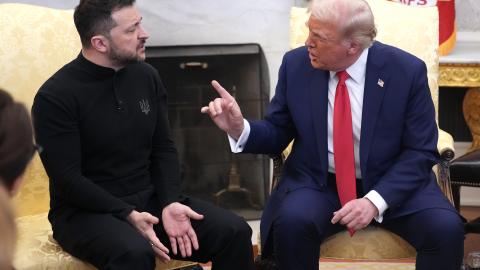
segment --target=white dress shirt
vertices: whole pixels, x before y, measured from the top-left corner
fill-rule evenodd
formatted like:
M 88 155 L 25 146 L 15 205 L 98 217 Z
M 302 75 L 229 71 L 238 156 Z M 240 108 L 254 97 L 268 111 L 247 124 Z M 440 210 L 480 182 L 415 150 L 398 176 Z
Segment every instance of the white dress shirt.
M 346 81 L 350 101 L 352 117 L 352 126 L 354 142 L 354 150 L 356 174 L 357 178 L 361 179 L 360 158 L 360 141 L 363 101 L 367 58 L 369 49 L 365 49 L 356 62 L 346 69 L 347 73 L 351 76 Z M 335 96 L 338 79 L 335 72 L 331 71 L 328 86 L 328 171 L 335 174 L 333 139 L 333 116 Z M 379 215 L 374 218 L 378 222 L 382 222 L 384 212 L 388 209 L 388 205 L 378 192 L 371 190 L 364 197 L 371 201 L 377 207 Z M 244 120 L 244 129 L 238 141 L 228 136 L 231 149 L 233 153 L 239 153 L 243 151 L 243 148 L 248 139 L 250 131 L 250 126 L 248 121 Z

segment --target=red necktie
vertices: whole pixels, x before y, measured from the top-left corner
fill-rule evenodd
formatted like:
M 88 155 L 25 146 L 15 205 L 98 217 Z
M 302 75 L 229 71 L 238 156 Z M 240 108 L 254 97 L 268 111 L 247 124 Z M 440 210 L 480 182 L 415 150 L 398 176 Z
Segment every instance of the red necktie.
M 351 200 L 356 199 L 356 182 L 355 169 L 354 150 L 352 124 L 352 120 L 350 102 L 348 92 L 345 81 L 350 77 L 346 71 L 341 71 L 336 74 L 339 79 L 339 81 L 336 89 L 334 107 L 333 119 L 333 143 L 335 170 L 337 190 L 341 205 L 343 206 Z M 350 234 L 353 235 L 354 231 L 350 229 Z

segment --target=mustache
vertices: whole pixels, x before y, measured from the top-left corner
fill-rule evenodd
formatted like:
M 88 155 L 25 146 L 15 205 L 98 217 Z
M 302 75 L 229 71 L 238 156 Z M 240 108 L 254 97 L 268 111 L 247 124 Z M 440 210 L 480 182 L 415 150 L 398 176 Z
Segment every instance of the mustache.
M 144 46 L 146 43 L 146 39 L 142 39 L 144 40 L 140 40 L 138 47 L 139 48 L 144 47 Z

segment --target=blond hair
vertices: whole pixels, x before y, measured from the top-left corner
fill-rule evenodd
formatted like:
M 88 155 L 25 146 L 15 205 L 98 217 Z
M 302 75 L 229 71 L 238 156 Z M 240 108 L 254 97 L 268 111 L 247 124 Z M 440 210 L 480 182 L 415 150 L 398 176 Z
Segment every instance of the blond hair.
M 334 23 L 339 26 L 339 28 L 344 39 L 356 42 L 364 48 L 367 48 L 371 46 L 375 38 L 377 31 L 375 26 L 373 14 L 367 2 L 363 0 L 313 0 L 310 6 L 312 16 L 321 21 Z

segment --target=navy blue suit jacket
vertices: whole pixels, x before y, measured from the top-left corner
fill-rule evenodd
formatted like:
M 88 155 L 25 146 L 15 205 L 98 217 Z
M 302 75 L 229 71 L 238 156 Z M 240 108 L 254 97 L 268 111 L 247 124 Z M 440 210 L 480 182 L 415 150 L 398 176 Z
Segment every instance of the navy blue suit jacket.
M 363 189 L 366 193 L 374 188 L 384 199 L 389 207 L 384 216 L 386 220 L 428 208 L 444 208 L 453 209 L 441 192 L 435 180 L 432 167 L 438 160 L 437 143 L 438 135 L 434 107 L 428 85 L 425 63 L 414 56 L 394 47 L 376 41 L 369 51 L 367 62 L 361 128 L 360 155 Z M 327 96 L 329 75 L 329 71 L 312 68 L 306 47 L 302 47 L 288 52 L 284 57 L 279 72 L 279 77 L 275 95 L 272 100 L 264 120 L 250 122 L 251 133 L 243 151 L 251 153 L 278 154 L 294 139 L 292 151 L 286 161 L 280 183 L 273 192 L 264 210 L 261 227 L 262 243 L 264 247 L 278 205 L 289 191 L 301 188 L 325 189 L 327 184 L 328 163 L 327 148 Z

